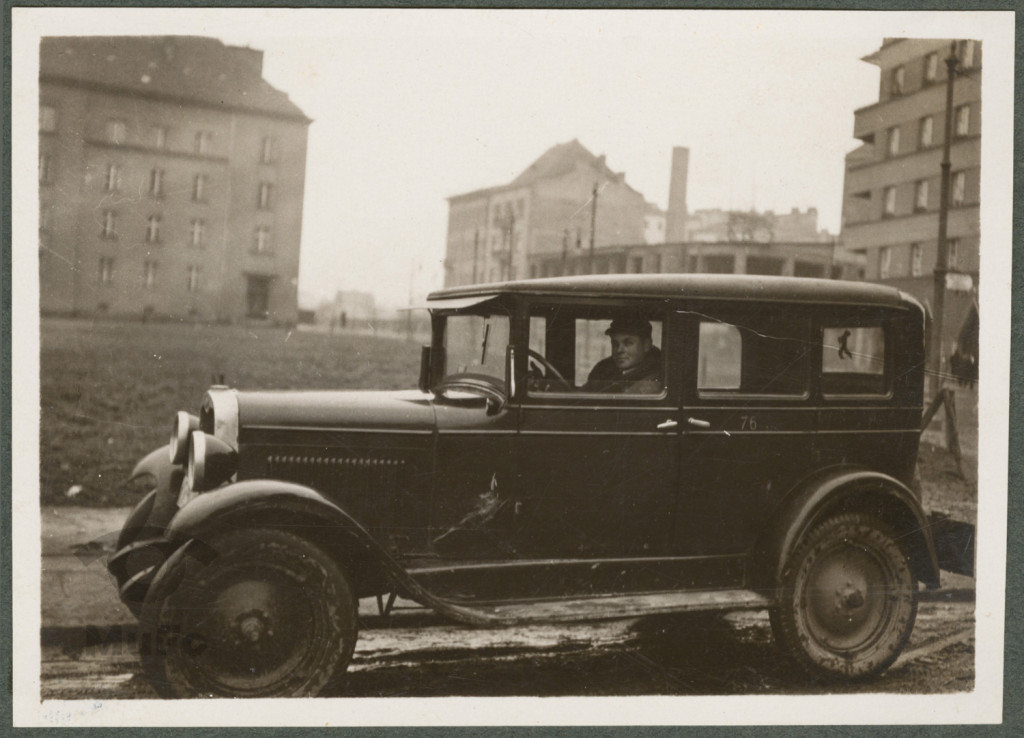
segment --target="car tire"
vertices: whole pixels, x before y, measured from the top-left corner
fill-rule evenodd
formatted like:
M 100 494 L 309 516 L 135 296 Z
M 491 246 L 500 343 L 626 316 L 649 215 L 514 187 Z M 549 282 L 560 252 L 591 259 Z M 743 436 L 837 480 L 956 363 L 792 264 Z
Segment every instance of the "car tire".
M 142 609 L 139 646 L 144 670 L 158 693 L 164 697 L 313 697 L 335 689 L 350 662 L 357 635 L 357 608 L 352 588 L 344 572 L 323 549 L 296 535 L 269 527 L 225 531 L 202 542 L 192 541 L 169 558 L 151 586 Z
M 829 518 L 812 528 L 795 550 L 784 569 L 777 595 L 777 605 L 771 612 L 771 624 L 776 641 L 813 677 L 828 680 L 863 680 L 879 675 L 894 662 L 904 647 L 913 629 L 917 610 L 916 584 L 908 557 L 890 528 L 873 516 L 854 512 Z

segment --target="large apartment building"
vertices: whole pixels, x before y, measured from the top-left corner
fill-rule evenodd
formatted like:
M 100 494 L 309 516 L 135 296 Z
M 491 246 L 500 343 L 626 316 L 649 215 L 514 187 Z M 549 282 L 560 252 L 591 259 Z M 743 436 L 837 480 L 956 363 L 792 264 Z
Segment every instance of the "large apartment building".
M 541 254 L 555 254 L 589 248 L 592 235 L 596 249 L 623 243 L 644 243 L 647 205 L 642 195 L 626 183 L 624 174 L 612 171 L 605 162 L 605 156 L 596 156 L 575 140 L 553 146 L 510 183 L 450 197 L 445 282 L 446 286 L 528 277 L 529 258 Z M 595 187 L 597 191 L 597 208 L 592 207 Z
M 39 161 L 40 227 L 40 309 L 45 314 L 191 317 L 227 321 L 251 319 L 290 323 L 297 319 L 297 287 L 308 126 L 310 121 L 294 103 L 262 78 L 262 50 L 228 46 L 212 38 L 166 36 L 162 37 L 51 37 L 42 40 L 40 54 Z
M 979 192 L 981 137 L 981 44 L 971 40 L 889 38 L 864 60 L 877 66 L 880 72 L 879 101 L 854 111 L 854 135 L 864 143 L 846 156 L 841 241 L 846 250 L 865 255 L 866 279 L 893 284 L 913 295 L 930 307 L 934 297 L 934 272 L 937 265 L 942 156 L 946 130 L 947 59 L 953 53 L 957 60 L 953 88 L 947 252 L 949 270 L 943 324 L 943 357 L 951 355 L 959 331 L 977 299 L 979 260 Z
M 857 279 L 863 277 L 863 256 L 835 250 L 835 239 L 819 226 L 816 208 L 783 214 L 713 210 L 689 211 L 687 204 L 689 149 L 675 146 L 672 152 L 668 210 L 663 211 L 625 183 L 625 175 L 608 169 L 603 156 L 595 156 L 575 140 L 552 147 L 511 183 L 450 197 L 445 282 L 447 286 L 529 277 L 545 277 L 577 274 L 686 272 L 779 275 Z

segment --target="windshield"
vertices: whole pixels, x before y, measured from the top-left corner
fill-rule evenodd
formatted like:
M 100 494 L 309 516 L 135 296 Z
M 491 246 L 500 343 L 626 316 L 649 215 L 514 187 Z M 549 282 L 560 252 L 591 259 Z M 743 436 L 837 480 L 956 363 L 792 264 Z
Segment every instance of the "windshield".
M 506 349 L 509 343 L 509 319 L 506 314 L 460 314 L 447 316 L 444 335 L 445 339 L 445 357 L 444 382 L 459 375 L 471 374 L 496 380 L 500 386 L 504 386 Z

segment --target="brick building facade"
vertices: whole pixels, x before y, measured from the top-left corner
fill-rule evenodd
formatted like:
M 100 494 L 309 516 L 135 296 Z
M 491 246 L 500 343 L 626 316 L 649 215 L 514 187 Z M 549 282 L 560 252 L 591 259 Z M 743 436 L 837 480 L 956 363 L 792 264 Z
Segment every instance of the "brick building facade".
M 576 140 L 552 147 L 510 183 L 450 197 L 445 278 L 446 286 L 528 277 L 530 260 L 534 257 L 590 248 L 593 187 L 599 191 L 594 236 L 597 250 L 615 244 L 644 242 L 647 205 L 642 195 L 627 184 L 623 174 L 612 171 L 606 164 L 603 156 L 595 156 Z
M 96 314 L 183 317 L 228 321 L 254 319 L 290 323 L 297 319 L 297 286 L 308 126 L 311 121 L 282 93 L 262 79 L 262 51 L 229 46 L 209 37 L 55 37 L 42 40 L 40 58 L 39 179 L 40 207 L 40 310 L 45 314 Z
M 879 100 L 854 112 L 854 135 L 864 143 L 846 156 L 841 242 L 848 251 L 865 255 L 866 280 L 892 284 L 910 293 L 930 308 L 934 293 L 934 272 L 937 262 L 942 153 L 945 136 L 947 69 L 945 61 L 953 45 L 959 68 L 954 78 L 950 156 L 951 168 L 947 243 L 949 270 L 955 275 L 946 294 L 942 354 L 947 358 L 953 350 L 961 327 L 976 303 L 978 286 L 980 223 L 981 82 L 981 43 L 968 40 L 887 38 L 879 49 L 863 59 L 880 68 Z

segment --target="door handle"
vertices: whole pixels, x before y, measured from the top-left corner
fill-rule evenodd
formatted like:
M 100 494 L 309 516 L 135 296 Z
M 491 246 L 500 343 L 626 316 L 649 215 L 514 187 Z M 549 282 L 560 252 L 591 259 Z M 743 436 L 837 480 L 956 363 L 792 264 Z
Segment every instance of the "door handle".
M 709 429 L 712 425 L 708 421 L 691 417 L 687 419 L 687 424 L 693 427 L 705 429 Z
M 657 429 L 662 430 L 670 430 L 678 427 L 678 422 L 674 420 L 670 419 L 656 425 Z

